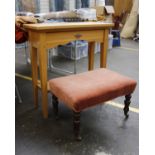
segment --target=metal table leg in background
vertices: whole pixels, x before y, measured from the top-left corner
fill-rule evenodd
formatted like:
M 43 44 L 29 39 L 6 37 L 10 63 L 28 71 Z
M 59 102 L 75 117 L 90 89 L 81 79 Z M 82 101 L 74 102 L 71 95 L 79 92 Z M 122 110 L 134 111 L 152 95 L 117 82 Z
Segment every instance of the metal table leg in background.
M 52 56 L 54 51 L 54 47 L 52 50 L 52 53 L 49 49 L 48 54 L 48 61 L 49 59 L 48 65 L 51 72 L 56 72 L 62 74 L 76 74 L 76 59 L 74 61 L 74 72 L 69 71 L 64 69 L 60 69 L 60 68 L 54 66 L 52 60 Z M 76 42 L 75 44 L 75 54 L 77 49 L 76 46 Z M 75 56 L 76 57 L 76 53 Z
M 22 101 L 18 88 L 16 84 L 15 85 L 15 89 L 19 103 L 22 103 Z
M 30 60 L 27 48 L 28 48 L 28 43 L 26 41 L 24 44 L 25 51 L 25 55 L 26 63 L 29 64 L 31 63 L 31 60 Z

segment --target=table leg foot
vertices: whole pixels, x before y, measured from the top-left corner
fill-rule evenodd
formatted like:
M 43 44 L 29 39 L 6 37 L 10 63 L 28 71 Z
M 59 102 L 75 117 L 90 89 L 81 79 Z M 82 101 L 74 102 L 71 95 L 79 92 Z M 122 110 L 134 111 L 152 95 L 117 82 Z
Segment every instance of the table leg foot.
M 58 98 L 54 95 L 52 95 L 52 99 L 53 109 L 57 120 L 59 118 L 58 115 Z
M 126 94 L 124 102 L 125 106 L 123 110 L 124 110 L 124 114 L 126 118 L 126 120 L 129 116 L 128 111 L 129 113 L 129 106 L 131 102 L 130 100 L 131 98 L 131 94 L 127 95 Z
M 75 139 L 78 141 L 81 141 L 82 139 L 80 135 L 80 112 L 73 112 L 74 114 L 73 118 L 74 116 L 73 120 L 74 128 Z

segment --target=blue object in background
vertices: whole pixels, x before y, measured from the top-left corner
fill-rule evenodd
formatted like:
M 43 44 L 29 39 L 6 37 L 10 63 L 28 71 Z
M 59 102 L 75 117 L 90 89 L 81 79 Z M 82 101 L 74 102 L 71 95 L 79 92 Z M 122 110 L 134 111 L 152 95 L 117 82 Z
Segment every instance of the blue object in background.
M 111 30 L 111 34 L 113 35 L 113 44 L 111 45 L 116 46 L 121 46 L 120 37 L 120 30 Z

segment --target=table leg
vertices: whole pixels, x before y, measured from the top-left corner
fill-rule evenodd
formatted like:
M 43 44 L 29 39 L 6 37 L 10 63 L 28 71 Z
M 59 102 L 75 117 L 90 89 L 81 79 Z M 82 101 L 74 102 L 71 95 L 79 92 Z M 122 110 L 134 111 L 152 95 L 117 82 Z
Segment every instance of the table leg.
M 40 45 L 39 49 L 38 47 L 39 55 L 39 59 L 40 75 L 41 86 L 42 100 L 42 104 L 43 116 L 44 118 L 48 118 L 48 107 L 47 92 L 47 53 L 46 49 L 42 46 Z
M 37 58 L 37 49 L 31 46 L 30 49 L 31 59 L 32 73 L 32 80 L 33 88 L 34 100 L 34 104 L 35 108 L 38 108 L 38 90 L 37 83 L 38 77 L 38 73 Z
M 105 68 L 106 67 L 107 59 L 107 53 L 108 41 L 108 37 L 109 31 L 107 28 L 104 33 L 104 39 L 102 44 L 101 42 L 101 46 L 100 59 L 100 66 L 101 68 Z
M 94 52 L 95 46 L 95 42 L 89 42 L 88 51 L 88 70 L 93 70 L 94 66 Z

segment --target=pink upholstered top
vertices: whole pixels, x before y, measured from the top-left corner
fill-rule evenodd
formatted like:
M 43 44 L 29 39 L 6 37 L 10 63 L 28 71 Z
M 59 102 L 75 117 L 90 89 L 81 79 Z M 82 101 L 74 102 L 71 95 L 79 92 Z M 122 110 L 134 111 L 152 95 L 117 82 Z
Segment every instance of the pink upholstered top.
M 105 69 L 101 68 L 103 69 L 99 69 L 82 73 L 74 75 L 72 75 L 64 77 L 56 78 L 49 81 L 50 88 L 51 92 L 66 104 L 72 109 L 77 112 L 82 110 L 86 108 L 115 98 L 120 96 L 127 95 L 133 93 L 134 90 L 136 86 L 136 81 L 128 77 L 124 76 L 112 71 Z

